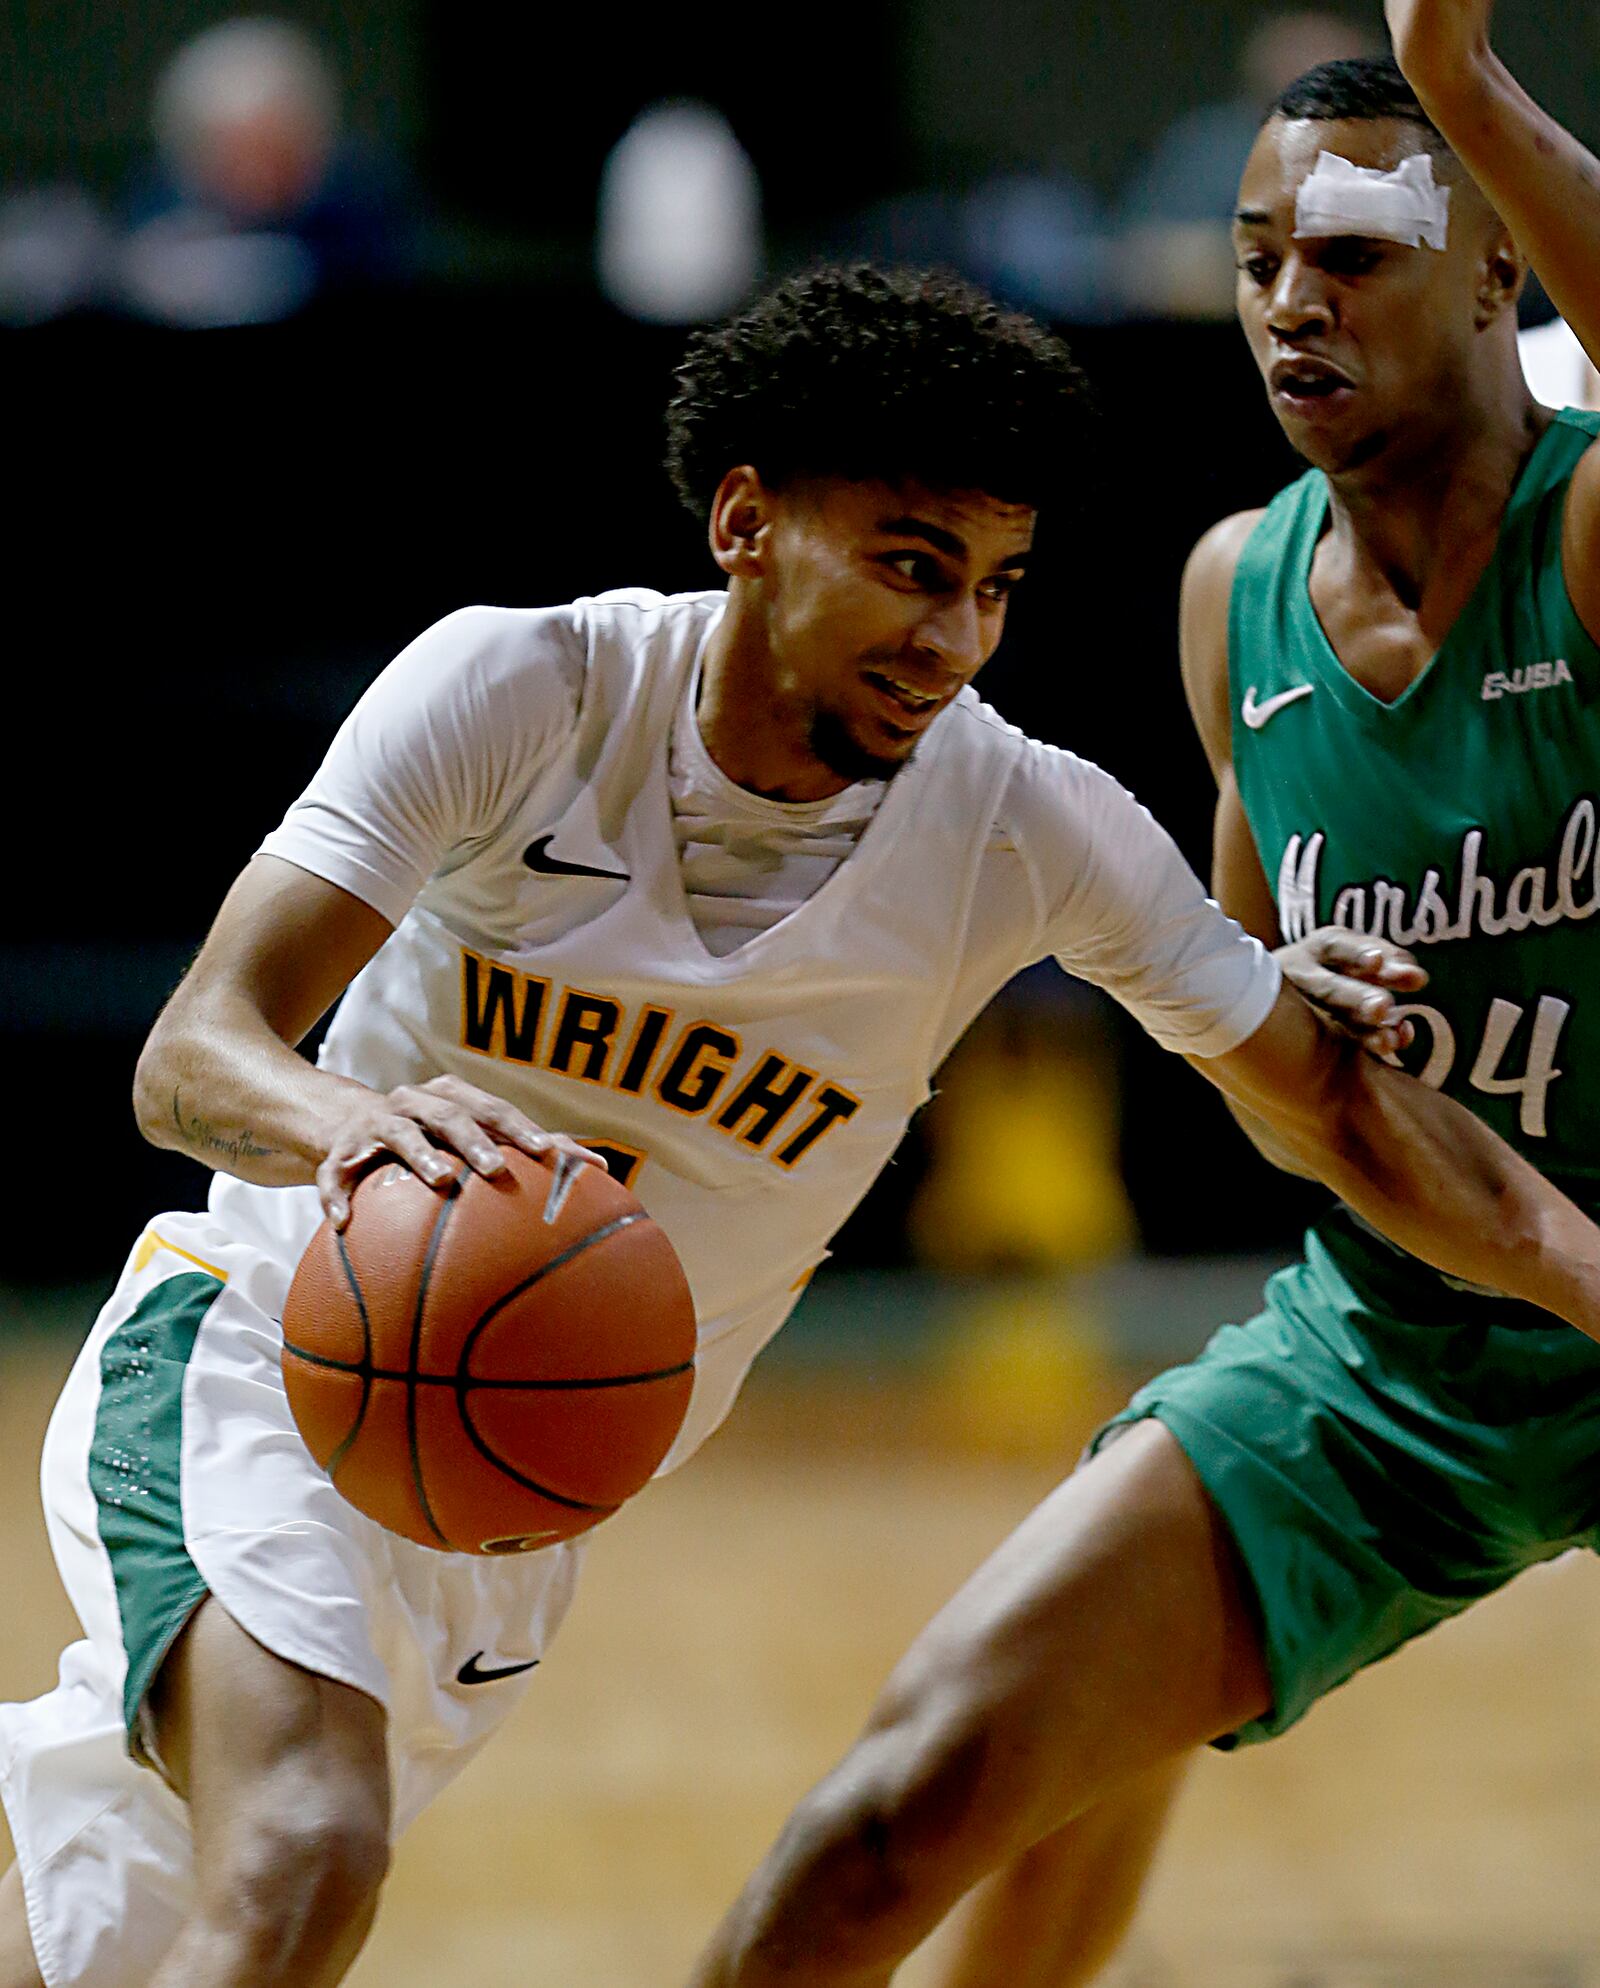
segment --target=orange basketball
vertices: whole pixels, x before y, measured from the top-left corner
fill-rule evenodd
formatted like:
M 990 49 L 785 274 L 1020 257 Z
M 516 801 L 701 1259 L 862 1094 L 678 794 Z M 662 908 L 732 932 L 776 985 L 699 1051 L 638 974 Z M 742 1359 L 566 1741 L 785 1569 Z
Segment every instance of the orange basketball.
M 670 1448 L 689 1404 L 696 1339 L 693 1301 L 668 1239 L 629 1192 L 599 1168 L 502 1149 L 509 1170 L 489 1180 L 462 1166 L 448 1194 L 431 1189 L 398 1163 L 381 1167 L 357 1185 L 343 1233 L 323 1222 L 300 1263 L 285 1304 L 283 1368 L 290 1406 L 309 1450 L 352 1504 L 392 1532 L 437 1549 L 484 1554 L 524 1552 L 585 1531 L 615 1510 L 650 1478 Z

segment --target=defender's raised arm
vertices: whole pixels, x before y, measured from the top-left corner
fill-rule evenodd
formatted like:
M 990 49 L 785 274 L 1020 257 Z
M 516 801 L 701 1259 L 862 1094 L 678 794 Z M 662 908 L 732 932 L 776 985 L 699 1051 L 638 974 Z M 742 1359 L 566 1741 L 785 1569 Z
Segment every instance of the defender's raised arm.
M 1600 364 L 1600 161 L 1527 95 L 1489 44 L 1493 0 L 1386 0 L 1386 12 L 1398 64 L 1431 118 L 1508 226 L 1535 268 L 1544 287 L 1595 363 Z

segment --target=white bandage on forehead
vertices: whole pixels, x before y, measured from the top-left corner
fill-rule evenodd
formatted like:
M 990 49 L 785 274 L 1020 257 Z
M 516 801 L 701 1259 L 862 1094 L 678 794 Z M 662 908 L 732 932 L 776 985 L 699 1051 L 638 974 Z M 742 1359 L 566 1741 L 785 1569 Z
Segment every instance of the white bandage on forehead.
M 1431 155 L 1425 151 L 1411 154 L 1393 172 L 1359 166 L 1333 152 L 1322 150 L 1312 172 L 1302 181 L 1296 197 L 1295 238 L 1357 235 L 1443 250 L 1447 240 L 1450 189 L 1434 183 Z

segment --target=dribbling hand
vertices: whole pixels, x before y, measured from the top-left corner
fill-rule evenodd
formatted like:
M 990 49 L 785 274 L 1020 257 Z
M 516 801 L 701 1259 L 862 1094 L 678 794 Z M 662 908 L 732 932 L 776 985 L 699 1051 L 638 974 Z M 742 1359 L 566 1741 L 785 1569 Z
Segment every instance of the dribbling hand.
M 1275 952 L 1285 976 L 1327 1022 L 1377 1056 L 1390 1057 L 1407 1047 L 1415 1033 L 1410 1019 L 1395 1020 L 1397 994 L 1416 992 L 1427 984 L 1427 973 L 1406 950 L 1382 938 L 1368 938 L 1341 927 L 1325 926 Z
M 566 1135 L 545 1131 L 509 1103 L 458 1078 L 444 1075 L 414 1086 L 402 1086 L 386 1094 L 373 1092 L 358 1100 L 341 1121 L 315 1176 L 323 1211 L 336 1229 L 343 1229 L 350 1216 L 350 1196 L 358 1179 L 385 1155 L 399 1161 L 431 1187 L 442 1190 L 459 1171 L 447 1156 L 454 1153 L 485 1178 L 504 1173 L 506 1164 L 495 1141 L 507 1142 L 536 1158 L 562 1151 L 585 1163 L 605 1167 L 604 1160 Z

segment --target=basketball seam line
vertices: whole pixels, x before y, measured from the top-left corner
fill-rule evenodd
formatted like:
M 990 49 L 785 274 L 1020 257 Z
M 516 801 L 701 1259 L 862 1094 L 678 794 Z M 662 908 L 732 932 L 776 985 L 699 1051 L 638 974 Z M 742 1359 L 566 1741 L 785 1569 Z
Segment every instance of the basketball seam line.
M 666 1368 L 591 1378 L 557 1378 L 538 1380 L 521 1380 L 490 1377 L 465 1379 L 454 1375 L 425 1373 L 404 1369 L 380 1369 L 367 1362 L 346 1361 L 306 1349 L 286 1340 L 283 1349 L 294 1357 L 315 1366 L 368 1379 L 408 1382 L 420 1386 L 450 1387 L 463 1394 L 472 1391 L 566 1391 L 638 1385 L 682 1375 L 693 1370 L 693 1359 Z
M 462 1426 L 468 1438 L 483 1457 L 502 1473 L 524 1488 L 551 1502 L 575 1511 L 609 1514 L 620 1508 L 616 1502 L 600 1503 L 582 1500 L 559 1492 L 524 1473 L 496 1453 L 463 1412 L 461 1418 Z
M 330 1479 L 336 1481 L 336 1474 L 357 1439 L 370 1404 L 372 1379 L 372 1341 L 369 1317 L 343 1234 L 336 1231 L 334 1237 L 340 1263 L 356 1304 L 362 1327 L 363 1338 L 362 1391 L 356 1414 L 348 1432 L 337 1446 L 324 1467 Z
M 496 1452 L 476 1425 L 469 1410 L 468 1396 L 474 1384 L 462 1378 L 477 1340 L 497 1314 L 520 1295 L 589 1248 L 647 1217 L 642 1209 L 622 1215 L 595 1228 L 558 1253 L 488 1308 L 466 1338 L 458 1357 L 456 1391 L 458 1416 L 467 1436 L 485 1459 L 524 1488 L 570 1509 L 610 1513 L 618 1509 L 617 1503 L 598 1504 L 565 1496 L 525 1474 Z
M 448 1548 L 450 1543 L 438 1523 L 427 1494 L 421 1464 L 416 1408 L 417 1400 L 416 1382 L 420 1377 L 420 1340 L 425 1306 L 430 1287 L 433 1268 L 448 1220 L 459 1202 L 463 1183 L 469 1169 L 464 1164 L 453 1180 L 435 1222 L 421 1269 L 414 1313 L 406 1394 L 407 1433 L 414 1486 L 426 1522 L 442 1546 Z
M 641 1210 L 624 1214 L 592 1230 L 549 1259 L 519 1284 L 503 1294 L 484 1311 L 463 1343 L 458 1363 L 458 1372 L 469 1364 L 473 1346 L 495 1316 L 503 1309 L 533 1286 L 602 1240 L 647 1218 Z

